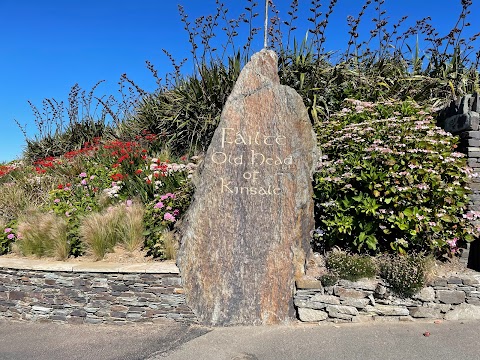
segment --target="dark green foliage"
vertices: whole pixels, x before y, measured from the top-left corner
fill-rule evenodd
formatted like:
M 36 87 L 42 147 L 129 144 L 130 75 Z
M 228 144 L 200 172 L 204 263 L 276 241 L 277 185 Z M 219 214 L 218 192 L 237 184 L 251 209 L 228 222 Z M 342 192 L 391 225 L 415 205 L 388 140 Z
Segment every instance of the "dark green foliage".
M 333 273 L 329 273 L 321 276 L 320 279 L 321 282 L 324 287 L 327 287 L 335 285 L 338 280 L 338 275 L 337 275 Z
M 124 138 L 132 138 L 139 135 L 144 131 L 157 135 L 163 146 L 170 149 L 174 155 L 180 156 L 186 153 L 192 153 L 206 151 L 218 123 L 223 106 L 235 83 L 240 73 L 240 54 L 229 59 L 228 66 L 218 62 L 212 62 L 208 64 L 203 64 L 199 71 L 199 75 L 190 76 L 178 81 L 174 89 L 164 90 L 144 97 L 137 110 L 136 114 L 128 121 L 120 126 L 120 136 Z
M 326 261 L 327 269 L 332 273 L 338 275 L 339 279 L 344 279 L 352 281 L 356 281 L 362 278 L 371 278 L 376 276 L 376 267 L 372 257 L 365 255 L 351 254 L 341 251 L 333 251 L 328 254 Z

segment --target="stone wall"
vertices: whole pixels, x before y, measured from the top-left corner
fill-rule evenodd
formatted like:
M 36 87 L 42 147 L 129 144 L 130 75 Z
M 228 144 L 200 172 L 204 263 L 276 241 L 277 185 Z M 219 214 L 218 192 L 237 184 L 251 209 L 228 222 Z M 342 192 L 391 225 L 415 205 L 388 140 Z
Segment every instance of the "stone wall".
M 469 167 L 473 169 L 473 174 L 469 186 L 471 190 L 469 209 L 480 213 L 480 94 L 477 93 L 472 95 L 467 95 L 461 98 L 456 101 L 452 101 L 449 106 L 439 112 L 437 119 L 437 124 L 447 131 L 460 137 L 459 151 L 467 155 Z M 470 255 L 468 261 L 468 266 L 475 270 L 480 271 L 480 240 L 475 240 L 470 247 Z M 478 226 L 480 226 L 480 220 L 476 216 L 471 220 Z
M 190 309 L 186 306 L 180 276 L 175 274 L 123 273 L 59 272 L 0 268 L 0 319 L 6 319 L 52 321 L 70 323 L 119 323 L 152 322 L 164 319 L 172 319 L 183 322 L 195 322 L 195 317 Z
M 309 288 L 297 289 L 294 302 L 298 312 L 298 316 L 301 321 L 310 322 L 330 321 L 335 322 L 360 322 L 373 320 L 388 321 L 411 321 L 415 319 L 480 320 L 480 274 L 439 277 L 433 281 L 412 298 L 403 299 L 393 296 L 381 279 L 367 280 L 352 282 L 345 280 L 340 280 L 336 285 L 324 288 L 318 285 L 316 289 Z

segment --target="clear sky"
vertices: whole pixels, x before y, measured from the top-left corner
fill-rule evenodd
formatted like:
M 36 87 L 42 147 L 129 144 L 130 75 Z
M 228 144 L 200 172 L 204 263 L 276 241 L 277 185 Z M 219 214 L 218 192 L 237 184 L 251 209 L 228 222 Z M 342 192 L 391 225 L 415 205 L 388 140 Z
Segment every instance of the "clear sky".
M 96 95 L 117 93 L 119 76 L 124 73 L 148 91 L 155 89 L 155 82 L 145 66 L 145 60 L 150 60 L 162 74 L 173 71 L 169 61 L 163 53 L 162 48 L 168 49 L 178 60 L 189 56 L 188 36 L 178 14 L 177 5 L 182 4 L 193 22 L 196 17 L 216 13 L 215 0 L 0 0 L 0 162 L 20 158 L 25 141 L 23 135 L 14 120 L 25 126 L 30 138 L 37 132 L 28 100 L 40 108 L 43 98 L 53 98 L 67 102 L 68 91 L 76 83 L 88 92 L 97 81 L 106 80 L 97 90 Z M 443 34 L 452 28 L 461 9 L 460 0 L 386 0 L 385 7 L 392 23 L 404 15 L 409 15 L 408 26 L 426 16 L 431 16 L 433 25 Z M 327 30 L 328 50 L 345 50 L 348 37 L 347 15 L 358 15 L 364 0 L 339 0 Z M 304 35 L 310 0 L 300 0 L 300 10 L 297 37 L 301 39 Z M 236 17 L 249 4 L 247 0 L 224 0 L 225 5 L 230 9 L 229 16 Z M 480 12 L 480 0 L 473 0 L 472 13 L 478 15 L 470 17 L 471 27 L 465 34 L 469 35 L 480 30 L 478 19 Z M 274 0 L 284 20 L 288 20 L 289 0 Z M 254 50 L 260 50 L 264 44 L 261 34 L 254 43 Z M 367 32 L 374 24 L 365 18 Z M 329 1 L 323 0 L 322 11 L 326 10 Z M 193 68 L 188 63 L 184 71 Z M 260 4 L 259 12 L 264 1 L 257 0 Z M 258 17 L 258 26 L 263 21 Z

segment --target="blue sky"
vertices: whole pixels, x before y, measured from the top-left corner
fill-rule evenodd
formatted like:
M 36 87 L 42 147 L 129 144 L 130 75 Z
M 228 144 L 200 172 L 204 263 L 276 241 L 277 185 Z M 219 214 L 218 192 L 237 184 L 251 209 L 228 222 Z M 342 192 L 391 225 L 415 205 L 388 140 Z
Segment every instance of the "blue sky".
M 119 76 L 124 73 L 148 91 L 155 89 L 155 82 L 145 66 L 145 60 L 150 60 L 162 74 L 173 71 L 161 48 L 168 49 L 178 60 L 189 56 L 188 34 L 184 30 L 177 8 L 178 3 L 183 5 L 191 20 L 201 15 L 213 14 L 216 9 L 215 0 L 0 0 L 0 161 L 9 161 L 20 157 L 25 143 L 23 134 L 15 123 L 15 119 L 25 127 L 30 138 L 37 132 L 28 100 L 40 108 L 43 98 L 53 98 L 67 102 L 68 91 L 76 83 L 88 92 L 97 81 L 105 80 L 95 94 L 100 95 L 117 93 Z M 386 0 L 385 8 L 393 23 L 405 14 L 409 16 L 407 26 L 426 16 L 431 16 L 433 25 L 443 34 L 452 28 L 461 9 L 460 0 Z M 348 15 L 356 16 L 365 1 L 359 0 L 339 0 L 327 30 L 328 50 L 345 50 L 348 37 L 346 19 Z M 310 1 L 300 0 L 300 8 L 297 38 L 303 38 Z M 230 9 L 229 16 L 236 17 L 247 4 L 247 0 L 224 0 L 225 5 Z M 282 19 L 287 21 L 289 0 L 276 0 Z M 253 45 L 255 50 L 261 50 L 263 43 L 262 36 L 258 36 Z M 480 0 L 473 0 L 472 13 L 480 14 Z M 479 23 L 474 23 L 466 34 L 471 35 L 475 30 L 480 31 Z M 373 24 L 369 15 L 364 22 L 367 32 Z M 328 5 L 328 1 L 322 1 L 324 10 Z M 192 68 L 192 64 L 186 64 L 185 71 Z M 474 22 L 476 18 L 472 15 L 469 21 Z

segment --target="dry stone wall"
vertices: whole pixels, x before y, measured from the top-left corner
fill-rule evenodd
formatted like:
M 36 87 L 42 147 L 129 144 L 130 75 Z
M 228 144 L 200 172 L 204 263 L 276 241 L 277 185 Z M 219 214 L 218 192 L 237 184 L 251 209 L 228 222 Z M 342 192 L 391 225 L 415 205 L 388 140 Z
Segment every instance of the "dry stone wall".
M 480 320 L 480 274 L 474 275 L 463 275 L 437 278 L 429 284 L 413 297 L 404 299 L 393 296 L 381 279 L 367 280 L 352 282 L 345 280 L 340 280 L 336 285 L 325 288 L 317 284 L 306 284 L 297 290 L 294 301 L 297 308 L 298 318 L 304 322 L 318 322 L 322 321 L 341 322 L 360 322 L 373 320 L 382 321 L 411 321 L 415 319 L 476 320 Z
M 470 198 L 469 209 L 476 212 L 480 215 L 480 94 L 476 93 L 472 95 L 467 95 L 461 98 L 456 101 L 452 101 L 449 106 L 442 110 L 438 115 L 438 123 L 444 130 L 460 137 L 459 151 L 467 155 L 468 159 L 468 166 L 474 170 L 469 185 L 472 191 Z M 468 266 L 472 269 L 480 271 L 480 241 L 476 240 L 471 244 L 468 262 Z M 471 220 L 478 226 L 480 226 L 480 219 L 475 216 Z
M 196 322 L 195 317 L 190 309 L 186 306 L 180 276 L 176 274 L 114 273 L 89 273 L 22 270 L 0 268 L 0 319 L 30 320 L 37 321 L 52 321 L 68 323 L 88 323 L 95 324 L 100 323 L 117 324 L 147 322 L 153 322 L 164 319 L 172 319 L 182 322 Z

